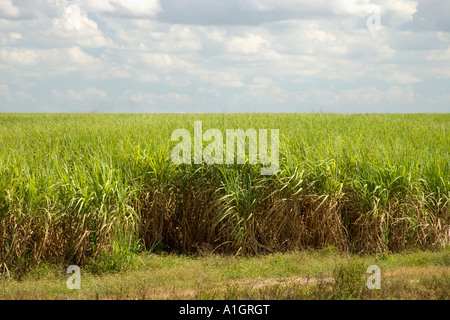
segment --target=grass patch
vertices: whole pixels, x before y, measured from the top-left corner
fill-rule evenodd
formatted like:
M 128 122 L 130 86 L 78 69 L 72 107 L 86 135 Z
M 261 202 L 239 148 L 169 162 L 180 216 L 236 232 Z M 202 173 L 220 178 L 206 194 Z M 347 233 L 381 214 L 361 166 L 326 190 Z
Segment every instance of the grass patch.
M 67 275 L 64 266 L 43 264 L 32 270 L 20 279 L 0 279 L 0 299 L 194 299 L 335 299 L 339 300 L 356 299 L 449 299 L 450 287 L 449 249 L 434 252 L 426 251 L 381 255 L 371 255 L 365 256 L 341 253 L 328 250 L 309 250 L 252 257 L 245 257 L 213 254 L 200 256 L 192 256 L 168 254 L 136 254 L 141 262 L 136 268 L 106 273 L 93 272 L 88 268 L 81 268 L 81 290 L 69 290 L 66 286 Z M 381 290 L 369 290 L 366 286 L 367 276 L 366 272 L 368 265 L 377 264 L 381 270 Z

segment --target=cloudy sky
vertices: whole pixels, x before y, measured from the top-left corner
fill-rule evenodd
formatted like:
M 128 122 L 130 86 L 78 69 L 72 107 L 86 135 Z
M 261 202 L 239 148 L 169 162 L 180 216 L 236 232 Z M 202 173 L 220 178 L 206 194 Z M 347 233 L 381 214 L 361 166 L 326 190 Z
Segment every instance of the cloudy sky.
M 217 0 L 0 0 L 0 112 L 340 112 L 344 113 L 387 112 L 450 112 L 450 1 L 442 0 Z

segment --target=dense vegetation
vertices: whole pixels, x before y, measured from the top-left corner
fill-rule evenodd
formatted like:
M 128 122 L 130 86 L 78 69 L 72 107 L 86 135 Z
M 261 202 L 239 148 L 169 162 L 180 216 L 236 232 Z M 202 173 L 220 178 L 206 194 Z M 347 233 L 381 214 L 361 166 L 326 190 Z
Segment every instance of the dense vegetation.
M 0 114 L 0 271 L 23 270 L 41 261 L 82 264 L 93 261 L 106 254 L 121 258 L 143 249 L 155 249 L 179 252 L 196 252 L 204 250 L 225 253 L 254 254 L 333 245 L 341 250 L 358 253 L 395 252 L 410 248 L 440 249 L 449 244 L 450 208 L 450 115 L 341 115 L 319 114 L 7 114 Z M 170 157 L 171 148 L 177 143 L 170 141 L 173 130 L 184 127 L 192 133 L 194 120 L 203 120 L 203 129 L 280 129 L 280 170 L 273 176 L 260 175 L 260 165 L 208 165 L 174 165 Z

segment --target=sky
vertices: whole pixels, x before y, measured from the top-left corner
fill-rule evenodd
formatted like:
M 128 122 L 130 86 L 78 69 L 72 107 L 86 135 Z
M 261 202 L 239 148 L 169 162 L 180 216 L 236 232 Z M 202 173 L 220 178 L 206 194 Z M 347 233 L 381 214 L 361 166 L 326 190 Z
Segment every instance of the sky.
M 450 113 L 450 0 L 334 0 L 146 0 L 0 0 L 0 112 L 162 113 L 211 112 L 390 113 Z

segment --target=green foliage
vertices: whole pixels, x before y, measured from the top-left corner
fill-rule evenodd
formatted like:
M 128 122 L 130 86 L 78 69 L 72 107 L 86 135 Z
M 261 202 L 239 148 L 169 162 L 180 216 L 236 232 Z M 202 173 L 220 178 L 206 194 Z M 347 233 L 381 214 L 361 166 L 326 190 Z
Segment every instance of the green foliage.
M 21 269 L 43 260 L 82 264 L 88 261 L 104 261 L 101 270 L 120 270 L 132 260 L 134 249 L 129 248 L 142 241 L 144 212 L 154 234 L 150 239 L 155 239 L 170 249 L 189 250 L 205 242 L 233 253 L 255 253 L 286 248 L 347 244 L 353 251 L 398 251 L 412 246 L 441 247 L 448 244 L 450 196 L 450 114 L 422 115 L 239 114 L 188 114 L 178 115 L 156 114 L 0 114 L 0 265 L 7 266 L 7 270 Z M 195 120 L 203 120 L 203 128 L 232 129 L 280 129 L 280 171 L 274 176 L 260 176 L 258 165 L 174 165 L 170 160 L 171 132 L 180 128 L 192 129 Z M 289 229 L 282 216 L 294 217 L 289 223 L 299 223 L 297 233 Z M 110 261 L 102 256 L 114 252 Z M 150 194 L 147 202 L 142 198 L 145 193 Z M 340 230 L 328 230 L 332 225 Z M 126 233 L 126 240 L 118 241 Z
M 334 281 L 332 285 L 332 298 L 340 300 L 348 300 L 360 298 L 366 285 L 366 278 L 364 277 L 366 269 L 364 262 L 356 260 L 346 264 L 341 264 L 336 266 L 333 275 Z

